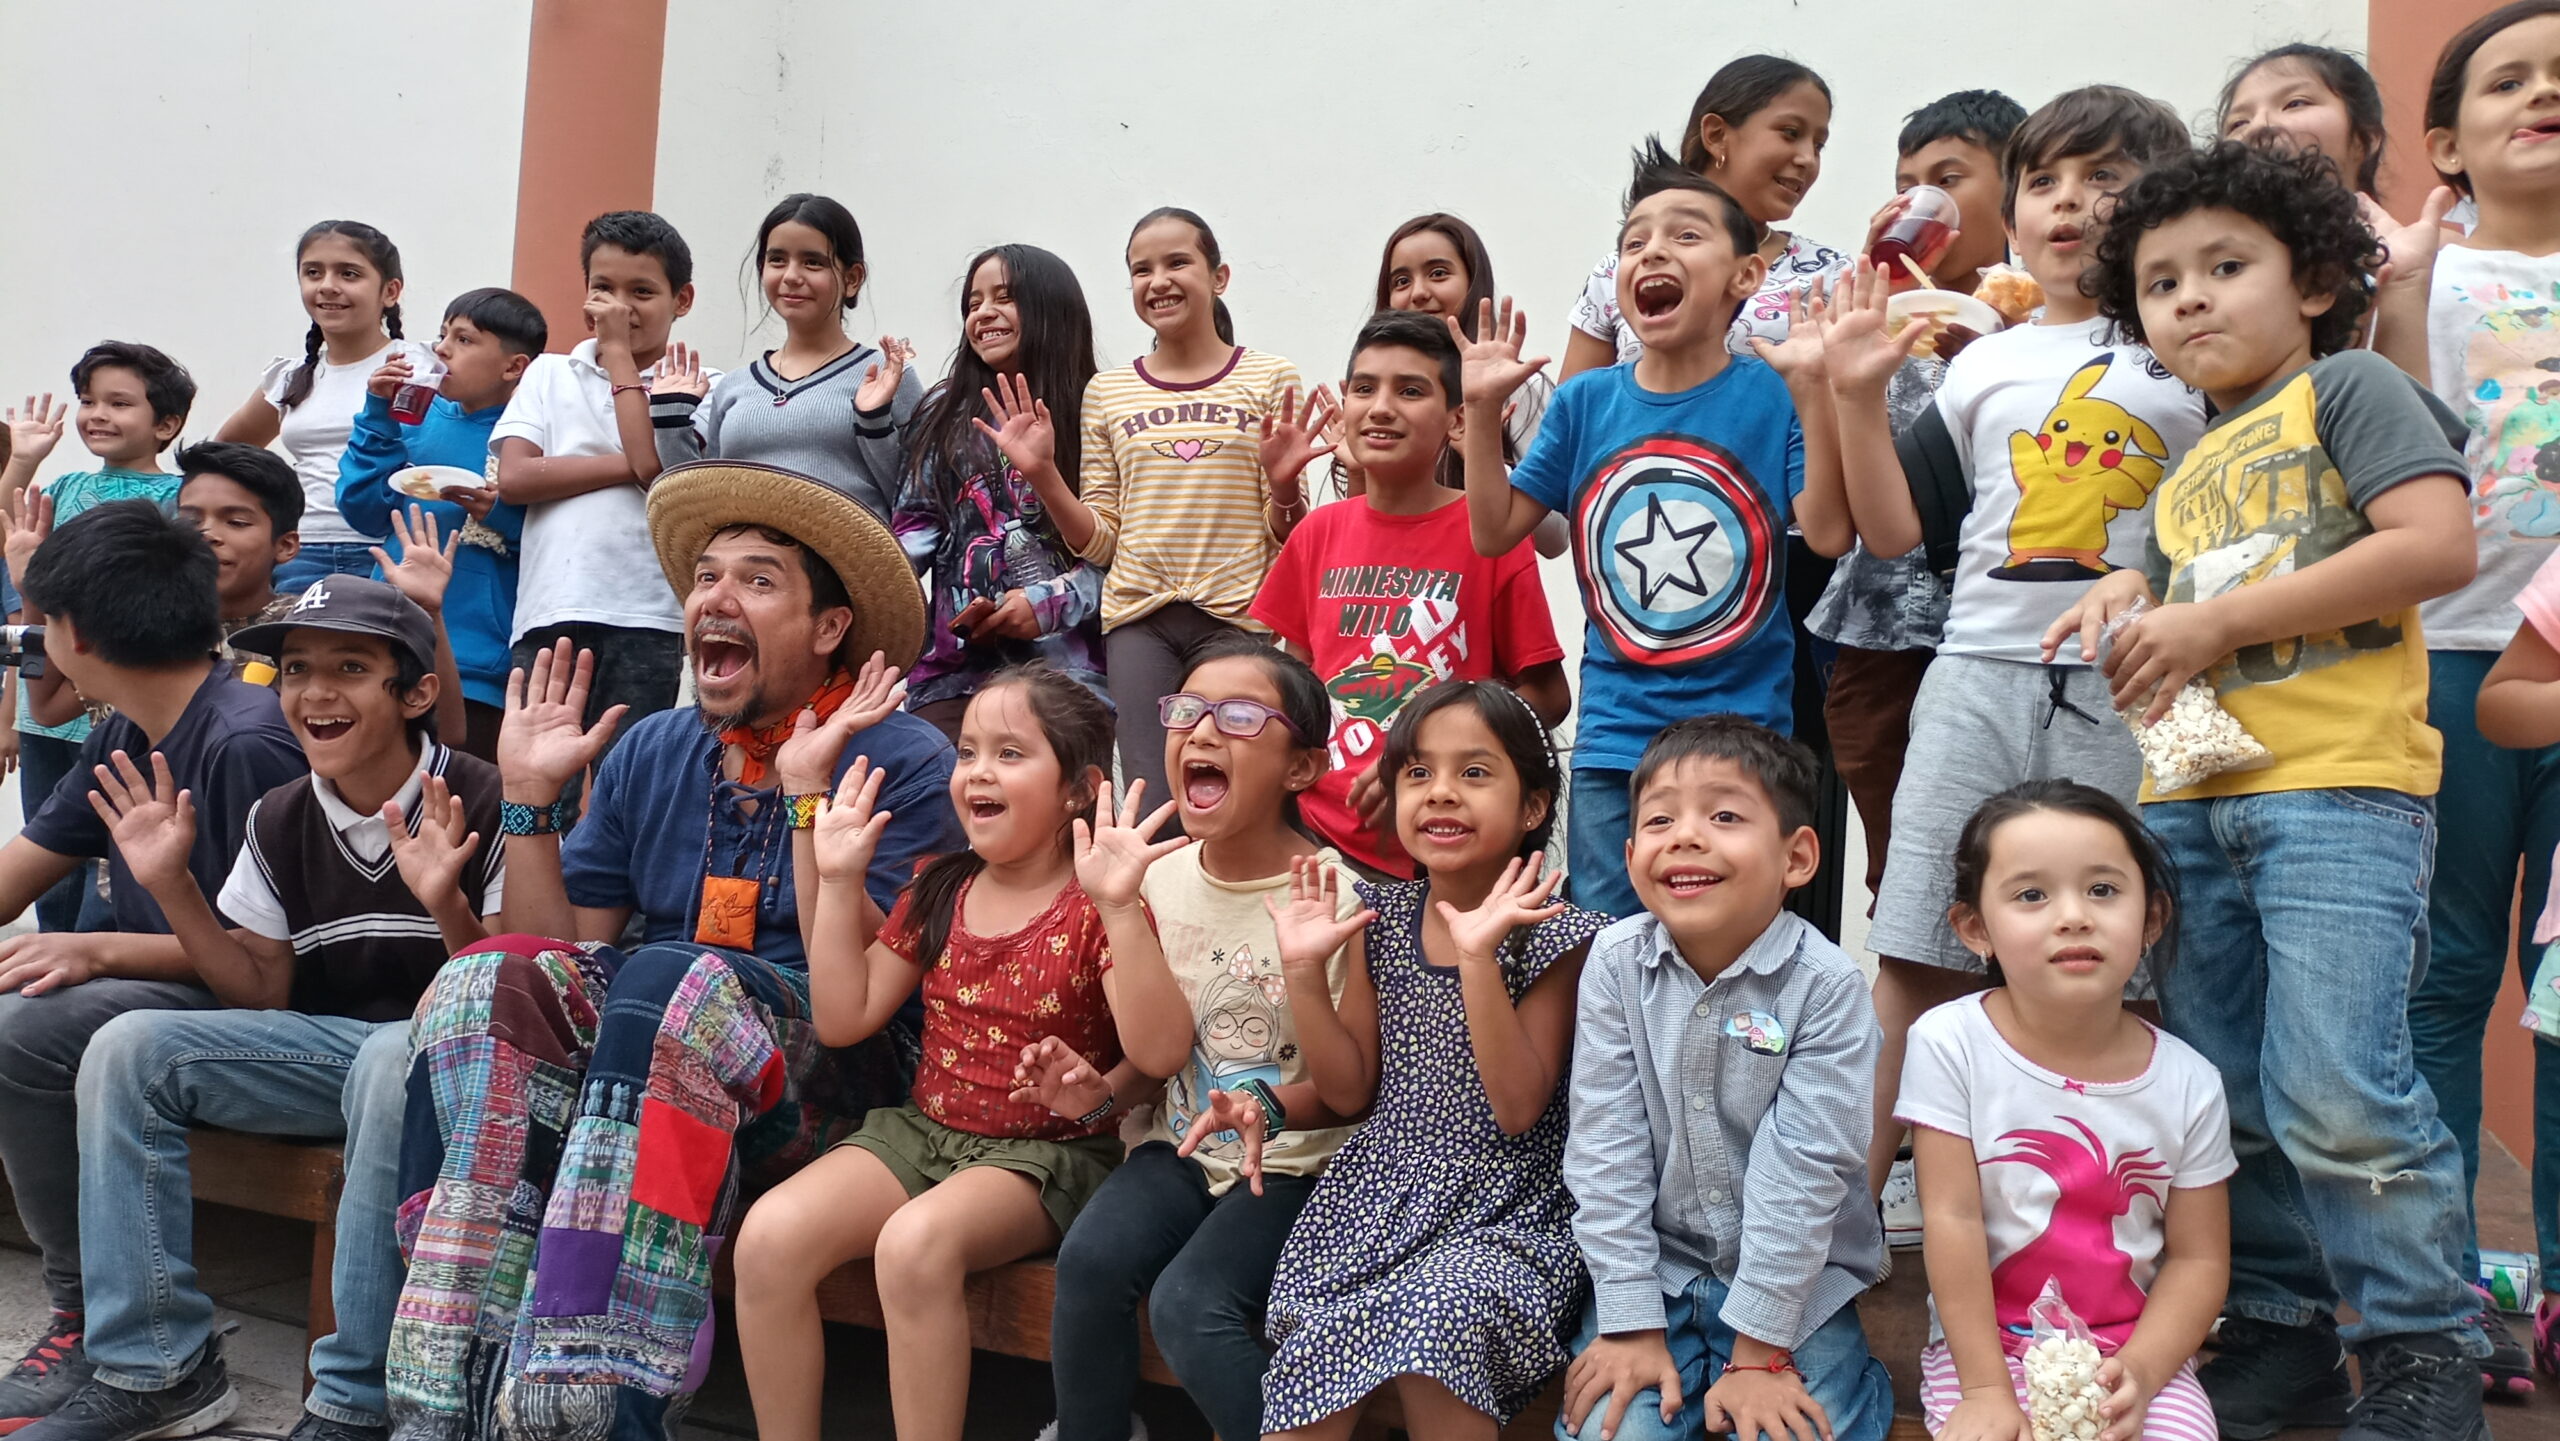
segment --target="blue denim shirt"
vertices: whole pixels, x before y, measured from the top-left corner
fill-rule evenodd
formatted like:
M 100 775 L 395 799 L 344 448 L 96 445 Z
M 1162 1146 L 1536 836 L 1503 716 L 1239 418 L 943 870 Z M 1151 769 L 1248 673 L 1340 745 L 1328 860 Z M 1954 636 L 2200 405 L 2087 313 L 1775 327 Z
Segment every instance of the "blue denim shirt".
M 1683 958 L 1665 928 L 1647 913 L 1616 922 L 1595 939 L 1581 979 L 1564 1178 L 1578 1205 L 1573 1226 L 1595 1286 L 1597 1328 L 1603 1335 L 1664 1327 L 1665 1297 L 1710 1272 L 1729 1287 L 1719 1318 L 1734 1331 L 1792 1349 L 1878 1278 L 1885 1255 L 1880 1219 L 1864 1183 L 1879 1032 L 1863 973 L 1843 952 L 1798 917 L 1782 912 L 1730 967 L 1710 982 Z
M 575 907 L 636 909 L 644 921 L 644 943 L 690 940 L 696 931 L 705 874 L 750 878 L 760 883 L 754 954 L 773 966 L 805 967 L 788 830 L 772 790 L 752 791 L 721 774 L 722 743 L 693 706 L 648 715 L 608 754 L 597 772 L 585 815 L 562 842 L 562 871 L 568 898 Z M 836 764 L 837 781 L 863 755 L 888 773 L 878 806 L 892 814 L 865 880 L 866 891 L 885 913 L 911 878 L 919 861 L 966 845 L 948 795 L 955 752 L 935 728 L 906 712 L 897 712 L 851 736 Z

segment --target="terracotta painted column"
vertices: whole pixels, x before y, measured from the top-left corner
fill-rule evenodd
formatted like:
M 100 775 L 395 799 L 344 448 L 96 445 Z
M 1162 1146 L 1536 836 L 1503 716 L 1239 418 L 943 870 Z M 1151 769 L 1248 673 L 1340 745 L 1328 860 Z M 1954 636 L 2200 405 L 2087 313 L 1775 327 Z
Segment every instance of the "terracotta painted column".
M 2425 157 L 2423 117 L 2426 90 L 2436 57 L 2447 39 L 2463 26 L 2494 9 L 2499 0 L 2368 0 L 2367 60 L 2384 97 L 2389 140 L 2381 179 L 2385 206 L 2403 218 L 2417 211 L 2438 179 Z
M 565 351 L 585 337 L 583 280 L 577 250 L 580 233 L 592 217 L 615 209 L 647 209 L 652 204 L 665 40 L 666 0 L 533 0 L 513 262 L 513 287 L 538 304 L 548 321 L 552 350 Z

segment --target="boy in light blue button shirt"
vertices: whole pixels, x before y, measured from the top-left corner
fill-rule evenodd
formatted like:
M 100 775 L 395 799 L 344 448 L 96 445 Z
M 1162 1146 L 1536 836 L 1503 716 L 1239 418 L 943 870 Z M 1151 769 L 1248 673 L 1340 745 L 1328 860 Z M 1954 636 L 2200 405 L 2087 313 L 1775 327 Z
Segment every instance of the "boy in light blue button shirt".
M 1787 892 L 1812 880 L 1820 857 L 1813 829 L 1816 764 L 1804 747 L 1742 717 L 1721 714 L 1677 722 L 1654 737 L 1631 778 L 1627 871 L 1648 912 L 1617 922 L 1595 940 L 1581 981 L 1565 1177 L 1579 1207 L 1573 1223 L 1595 1287 L 1569 1372 L 1558 1434 L 1565 1441 L 1694 1441 L 1713 1428 L 1745 1440 L 1823 1434 L 1835 1441 L 1881 1441 L 1892 1419 L 1890 1379 L 1869 1352 L 1853 1301 L 1878 1279 L 1886 1258 L 1880 1222 L 1864 1182 L 1878 1028 L 1860 968 L 1812 927 L 1782 909 Z

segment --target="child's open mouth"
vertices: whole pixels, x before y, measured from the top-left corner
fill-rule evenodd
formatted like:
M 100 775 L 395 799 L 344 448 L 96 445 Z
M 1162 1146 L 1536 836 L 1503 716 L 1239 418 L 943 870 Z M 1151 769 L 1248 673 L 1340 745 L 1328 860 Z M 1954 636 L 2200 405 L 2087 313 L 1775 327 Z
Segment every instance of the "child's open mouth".
M 1185 763 L 1182 776 L 1184 805 L 1187 809 L 1199 812 L 1211 811 L 1226 799 L 1230 789 L 1230 779 L 1223 769 L 1210 762 L 1194 760 Z
M 1474 828 L 1454 818 L 1437 818 L 1424 821 L 1419 828 L 1423 837 L 1437 845 L 1461 845 L 1474 835 Z
M 2560 116 L 2551 116 L 2520 128 L 2513 133 L 2515 139 L 2537 143 L 2560 136 Z
M 1702 896 L 1721 882 L 1721 877 L 1703 870 L 1684 869 L 1670 872 L 1663 876 L 1661 884 L 1666 893 L 1676 899 L 1689 899 Z
M 2061 248 L 2079 245 L 2084 237 L 2083 228 L 2075 224 L 2066 224 L 2056 227 L 2047 234 L 2048 247 Z
M 303 723 L 303 729 L 307 737 L 316 742 L 328 742 L 344 737 L 354 728 L 354 722 L 351 718 L 306 718 Z
M 1002 801 L 987 797 L 972 797 L 968 803 L 968 812 L 971 819 L 979 823 L 991 823 L 1005 814 L 1008 808 Z
M 1643 278 L 1634 286 L 1633 295 L 1639 315 L 1647 319 L 1665 317 L 1677 309 L 1684 295 L 1684 288 L 1677 278 L 1667 275 L 1656 275 Z

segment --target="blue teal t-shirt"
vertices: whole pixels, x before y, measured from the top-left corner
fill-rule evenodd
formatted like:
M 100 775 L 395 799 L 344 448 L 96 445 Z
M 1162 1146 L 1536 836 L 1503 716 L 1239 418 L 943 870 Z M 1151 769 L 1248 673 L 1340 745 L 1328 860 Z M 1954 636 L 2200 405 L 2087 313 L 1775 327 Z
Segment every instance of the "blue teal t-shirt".
M 1513 486 L 1567 519 L 1587 620 L 1574 766 L 1578 769 L 1633 769 L 1651 737 L 1676 719 L 1729 711 L 1791 734 L 1793 642 L 1784 601 L 1785 540 L 1791 501 L 1803 484 L 1803 435 L 1791 398 L 1779 377 L 1757 358 L 1735 357 L 1713 379 L 1686 391 L 1662 395 L 1639 387 L 1632 363 L 1578 374 L 1556 390 L 1528 452 L 1510 474 Z

